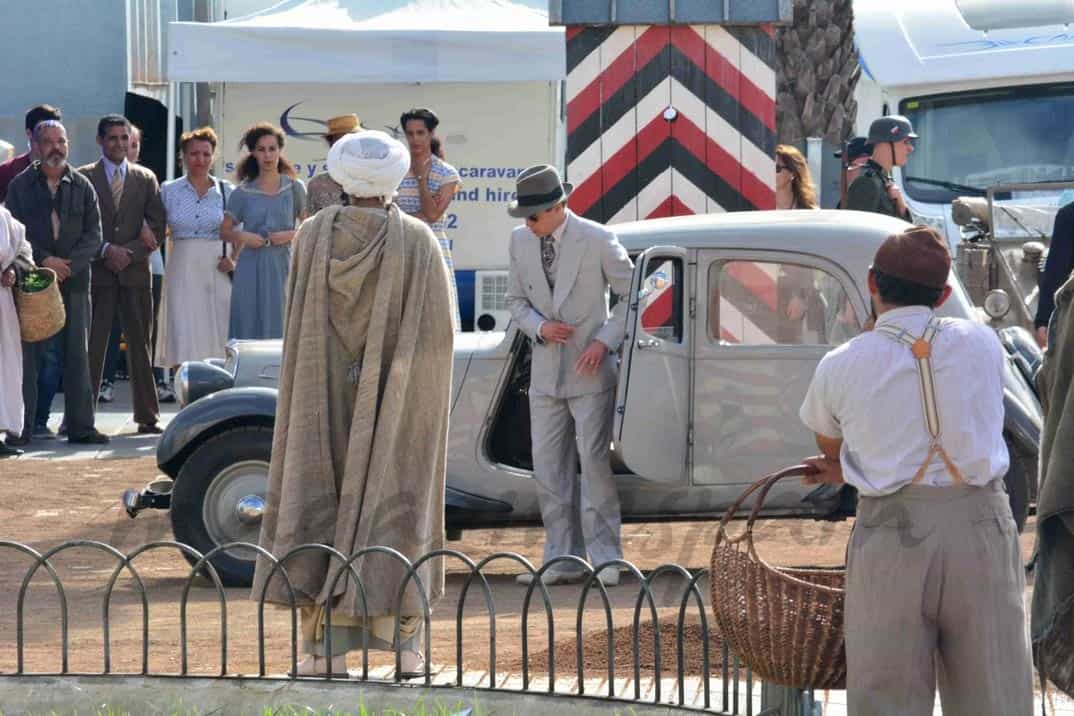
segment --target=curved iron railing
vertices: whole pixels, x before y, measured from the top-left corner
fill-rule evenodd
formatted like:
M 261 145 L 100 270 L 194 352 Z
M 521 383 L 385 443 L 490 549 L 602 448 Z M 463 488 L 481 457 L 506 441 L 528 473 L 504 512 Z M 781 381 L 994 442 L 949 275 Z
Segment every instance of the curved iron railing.
M 112 675 L 111 632 L 111 604 L 117 583 L 124 570 L 130 575 L 141 609 L 141 675 L 149 675 L 150 630 L 148 585 L 134 565 L 135 559 L 156 551 L 178 551 L 194 563 L 183 584 L 179 602 L 179 676 L 191 676 L 188 649 L 188 604 L 198 574 L 207 576 L 220 608 L 219 678 L 238 677 L 227 669 L 229 628 L 227 594 L 212 559 L 238 549 L 254 551 L 273 565 L 257 599 L 257 677 L 269 678 L 266 672 L 264 607 L 269 583 L 275 578 L 284 581 L 290 614 L 290 673 L 285 678 L 296 678 L 298 655 L 298 603 L 286 565 L 298 555 L 319 552 L 338 565 L 330 576 L 330 593 L 335 593 L 340 579 L 349 578 L 357 589 L 363 613 L 368 618 L 367 592 L 354 562 L 375 553 L 400 562 L 406 571 L 395 597 L 395 682 L 401 682 L 400 607 L 412 581 L 421 599 L 424 630 L 425 686 L 435 687 L 432 673 L 431 606 L 417 570 L 432 559 L 460 561 L 468 571 L 460 591 L 455 614 L 456 665 L 453 686 L 465 687 L 463 661 L 465 631 L 463 621 L 467 595 L 475 583 L 480 587 L 489 621 L 488 669 L 489 689 L 533 691 L 529 658 L 529 618 L 535 591 L 540 595 L 548 634 L 547 693 L 555 695 L 585 695 L 587 674 L 584 665 L 583 620 L 590 591 L 597 591 L 607 633 L 607 695 L 602 698 L 624 701 L 616 692 L 614 619 L 608 590 L 596 575 L 607 566 L 625 569 L 636 581 L 637 596 L 633 609 L 631 649 L 634 701 L 695 706 L 724 713 L 754 715 L 753 676 L 723 644 L 719 675 L 712 674 L 709 643 L 710 631 L 704 590 L 697 585 L 709 575 L 706 569 L 692 572 L 676 564 L 665 564 L 645 574 L 626 560 L 615 560 L 595 567 L 575 556 L 559 557 L 537 568 L 522 555 L 499 551 L 476 562 L 458 550 L 442 549 L 425 554 L 413 561 L 390 547 L 372 546 L 348 555 L 324 544 L 304 544 L 277 558 L 256 544 L 237 542 L 221 545 L 205 554 L 177 541 L 157 541 L 141 545 L 127 553 L 95 540 L 68 540 L 42 553 L 20 542 L 0 540 L 0 553 L 15 551 L 34 560 L 22 579 L 16 603 L 16 670 L 0 676 L 38 676 L 25 671 L 27 592 L 32 580 L 43 568 L 58 596 L 60 611 L 61 671 L 42 675 L 73 675 L 69 661 L 70 640 L 69 599 L 54 558 L 79 547 L 114 558 L 116 565 L 105 586 L 102 609 L 103 673 Z M 497 687 L 497 610 L 493 591 L 484 571 L 490 564 L 511 561 L 534 577 L 524 593 L 521 615 L 521 690 Z M 577 691 L 557 691 L 555 621 L 551 597 L 541 577 L 550 567 L 570 563 L 585 574 L 575 614 L 575 651 Z M 657 580 L 683 583 L 682 592 L 669 602 L 678 607 L 675 622 L 675 698 L 662 692 L 661 628 L 653 585 Z M 687 703 L 686 622 L 692 599 L 701 631 L 701 702 Z M 653 628 L 652 699 L 643 698 L 641 656 L 642 613 L 646 606 Z M 363 630 L 360 680 L 369 680 L 368 632 Z M 332 607 L 325 614 L 325 653 L 332 653 Z M 714 678 L 721 682 L 720 705 L 714 705 L 710 684 Z M 302 678 L 338 679 L 351 676 L 331 673 L 331 658 L 327 676 Z M 616 590 L 636 588 L 632 582 Z M 756 716 L 768 714 L 762 705 Z M 7 640 L 0 630 L 0 644 Z

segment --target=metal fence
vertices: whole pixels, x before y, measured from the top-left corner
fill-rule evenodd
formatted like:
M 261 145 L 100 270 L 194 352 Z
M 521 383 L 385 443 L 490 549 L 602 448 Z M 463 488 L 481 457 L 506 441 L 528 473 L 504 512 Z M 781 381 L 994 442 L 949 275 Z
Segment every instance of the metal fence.
M 412 561 L 391 547 L 372 546 L 348 556 L 326 545 L 310 544 L 301 546 L 278 558 L 257 545 L 237 542 L 220 546 L 206 554 L 175 541 L 153 541 L 125 553 L 110 545 L 95 540 L 71 540 L 41 552 L 16 541 L 0 541 L 0 553 L 16 551 L 34 562 L 23 575 L 16 602 L 16 669 L 0 676 L 37 676 L 26 671 L 26 597 L 33 578 L 43 572 L 54 587 L 59 600 L 61 669 L 46 675 L 82 675 L 69 669 L 70 634 L 68 594 L 55 563 L 57 556 L 76 549 L 87 549 L 109 556 L 116 564 L 104 589 L 102 609 L 103 674 L 113 674 L 110 608 L 121 575 L 129 574 L 141 612 L 141 675 L 156 676 L 148 669 L 152 633 L 149 620 L 150 592 L 134 561 L 149 552 L 169 550 L 184 554 L 192 565 L 184 582 L 179 603 L 179 676 L 191 676 L 188 649 L 188 605 L 199 574 L 210 581 L 220 610 L 219 651 L 221 678 L 238 678 L 229 668 L 229 630 L 227 593 L 211 560 L 238 549 L 253 551 L 272 564 L 272 573 L 282 580 L 290 602 L 290 674 L 285 677 L 269 677 L 266 672 L 265 641 L 265 587 L 256 603 L 258 678 L 292 678 L 297 671 L 299 634 L 295 592 L 286 567 L 297 555 L 320 552 L 338 565 L 331 576 L 332 594 L 341 579 L 350 579 L 361 598 L 363 613 L 368 618 L 366 590 L 354 565 L 357 560 L 378 554 L 401 563 L 406 573 L 396 592 L 396 616 L 411 581 L 421 599 L 424 630 L 425 686 L 473 687 L 464 683 L 463 648 L 466 634 L 463 625 L 466 600 L 472 588 L 479 589 L 488 618 L 488 687 L 497 691 L 497 608 L 485 569 L 495 563 L 511 562 L 535 577 L 525 591 L 521 612 L 521 688 L 508 690 L 566 696 L 585 695 L 613 700 L 692 706 L 728 714 L 796 716 L 814 711 L 811 694 L 794 694 L 795 707 L 789 710 L 786 691 L 777 696 L 782 706 L 766 706 L 765 700 L 754 699 L 754 677 L 723 644 L 717 673 L 711 669 L 709 617 L 701 586 L 709 570 L 690 571 L 676 564 L 663 565 L 645 574 L 629 562 L 620 559 L 595 568 L 576 557 L 561 557 L 537 568 L 517 553 L 497 552 L 477 561 L 458 551 L 442 548 Z M 450 560 L 465 566 L 460 576 L 464 579 L 455 609 L 455 678 L 447 683 L 434 683 L 432 669 L 432 617 L 428 596 L 418 573 L 419 567 L 434 559 Z M 540 578 L 549 568 L 569 564 L 586 574 L 575 614 L 576 691 L 557 690 L 554 609 L 549 591 Z M 636 583 L 631 635 L 633 697 L 616 694 L 614 614 L 608 591 L 596 575 L 607 566 L 617 567 L 632 575 Z M 583 618 L 590 593 L 598 594 L 606 627 L 607 693 L 587 694 L 585 665 L 583 655 Z M 542 606 L 548 635 L 547 688 L 535 687 L 530 661 L 529 625 L 535 595 Z M 674 665 L 661 664 L 661 632 L 653 584 L 658 580 L 678 584 L 680 592 L 663 591 L 664 601 L 677 609 Z M 686 622 L 689 612 L 696 613 L 701 634 L 700 700 L 687 699 Z M 648 697 L 643 695 L 643 676 L 640 658 L 642 616 L 646 611 L 653 625 L 653 664 Z M 364 630 L 359 680 L 370 680 L 368 632 Z M 402 682 L 400 640 L 401 621 L 395 617 L 395 682 Z M 332 608 L 327 609 L 325 623 L 325 653 L 332 653 Z M 674 673 L 674 693 L 663 690 L 664 673 Z M 344 679 L 350 674 L 332 674 L 330 658 L 328 676 L 303 678 Z M 11 641 L 0 632 L 0 643 Z M 8 562 L 0 557 L 0 570 Z M 632 583 L 616 589 L 632 589 Z

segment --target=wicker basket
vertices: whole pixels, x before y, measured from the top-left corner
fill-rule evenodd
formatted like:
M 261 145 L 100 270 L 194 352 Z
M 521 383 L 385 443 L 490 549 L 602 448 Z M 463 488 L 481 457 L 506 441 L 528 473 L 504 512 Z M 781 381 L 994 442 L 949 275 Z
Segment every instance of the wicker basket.
M 711 572 L 711 597 L 716 620 L 731 650 L 765 682 L 801 689 L 844 689 L 846 680 L 846 661 L 843 629 L 845 570 L 841 568 L 785 568 L 772 566 L 758 556 L 753 541 L 754 523 L 771 488 L 781 479 L 807 474 L 808 467 L 796 466 L 768 476 L 750 486 L 729 509 L 721 521 L 712 555 Z M 732 537 L 727 534 L 728 524 L 745 501 L 759 491 L 743 534 Z
M 40 342 L 57 334 L 65 326 L 66 314 L 56 274 L 52 269 L 41 267 L 34 269 L 35 273 L 46 275 L 52 280 L 46 289 L 30 293 L 23 292 L 16 283 L 15 299 L 22 340 L 29 343 Z

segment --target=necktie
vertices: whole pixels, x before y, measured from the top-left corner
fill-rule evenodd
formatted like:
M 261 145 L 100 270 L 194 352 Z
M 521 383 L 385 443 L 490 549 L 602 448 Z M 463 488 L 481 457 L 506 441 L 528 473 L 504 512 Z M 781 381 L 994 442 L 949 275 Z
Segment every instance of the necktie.
M 118 209 L 123 192 L 124 186 L 124 181 L 122 173 L 118 167 L 114 171 L 110 187 L 113 200 L 113 208 Z
M 553 237 L 551 235 L 541 236 L 541 254 L 543 269 L 547 279 L 549 286 L 554 288 L 555 281 L 553 267 L 556 256 L 556 249 Z

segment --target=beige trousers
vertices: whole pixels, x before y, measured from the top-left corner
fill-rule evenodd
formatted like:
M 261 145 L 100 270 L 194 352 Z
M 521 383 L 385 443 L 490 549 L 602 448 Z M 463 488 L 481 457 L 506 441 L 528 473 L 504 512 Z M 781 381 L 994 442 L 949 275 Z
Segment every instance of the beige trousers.
M 1033 706 L 1032 669 L 1024 602 L 1025 581 L 1016 528 L 1002 484 L 997 481 L 985 487 L 912 485 L 884 498 L 861 497 L 849 546 L 845 623 L 848 670 L 848 712 L 850 716 L 924 716 L 932 714 L 937 680 L 944 716 L 1030 716 Z

